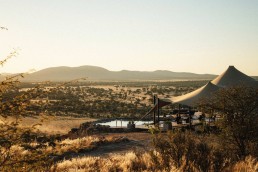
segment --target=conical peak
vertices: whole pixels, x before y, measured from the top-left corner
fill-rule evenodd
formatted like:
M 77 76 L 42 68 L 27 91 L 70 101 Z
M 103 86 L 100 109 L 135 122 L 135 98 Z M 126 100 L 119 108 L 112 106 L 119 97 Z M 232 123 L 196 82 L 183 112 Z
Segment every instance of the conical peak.
M 204 86 L 202 87 L 205 87 L 203 88 L 208 87 L 215 85 L 210 82 L 212 81 L 210 81 Z
M 208 81 L 208 83 L 204 86 L 210 86 L 208 87 L 212 86 L 216 87 L 218 86 L 213 83 L 211 82 L 213 81 Z
M 236 78 L 236 79 L 240 77 L 244 78 L 246 81 L 246 79 L 250 79 L 252 77 L 250 77 L 237 69 L 233 66 L 229 66 L 229 67 L 222 75 L 230 77 Z
M 205 89 L 211 90 L 209 89 L 213 90 L 217 90 L 219 87 L 215 85 L 210 81 L 206 84 L 206 85 L 202 87 L 203 90 L 207 90 Z
M 223 87 L 227 87 L 242 84 L 248 85 L 254 81 L 254 79 L 248 76 L 237 69 L 233 66 L 229 66 L 227 70 L 212 81 L 212 83 L 218 86 Z
M 176 97 L 174 97 L 170 100 L 174 103 L 178 103 L 186 105 L 191 106 L 198 102 L 200 98 L 201 99 L 207 97 L 209 97 L 215 92 L 220 89 L 219 88 L 219 87 L 215 85 L 210 82 L 207 83 L 207 84 L 200 88 L 194 91 L 184 95 Z
M 240 72 L 241 71 L 237 70 L 233 65 L 231 66 L 229 66 L 227 70 L 228 71 L 236 71 Z M 243 72 L 241 72 L 241 73 L 242 73 Z
M 211 83 L 211 81 L 207 81 L 209 82 L 205 85 L 215 85 Z

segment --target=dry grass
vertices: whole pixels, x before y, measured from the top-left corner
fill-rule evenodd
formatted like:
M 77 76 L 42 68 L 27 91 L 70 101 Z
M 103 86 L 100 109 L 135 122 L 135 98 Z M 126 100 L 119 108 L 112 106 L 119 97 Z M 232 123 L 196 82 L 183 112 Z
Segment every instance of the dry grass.
M 245 160 L 238 162 L 233 166 L 232 171 L 241 172 L 257 172 L 258 170 L 258 163 L 256 159 L 250 156 L 249 156 L 245 158 Z
M 20 126 L 25 127 L 30 127 L 36 124 L 40 124 L 36 126 L 35 129 L 43 133 L 50 134 L 67 134 L 71 129 L 72 128 L 77 128 L 79 127 L 81 123 L 92 121 L 95 121 L 95 119 L 89 118 L 83 118 L 63 117 L 50 117 L 46 118 L 42 117 L 25 117 L 20 119 Z M 6 119 L 2 118 L 0 119 L 0 123 L 4 121 L 11 122 L 15 121 L 15 119 L 11 117 L 9 117 Z
M 86 152 L 92 151 L 96 148 L 103 145 L 111 143 L 116 143 L 123 140 L 117 138 L 107 137 L 109 138 L 101 137 L 94 137 L 90 136 L 76 139 L 66 139 L 60 142 L 56 141 L 54 145 L 49 142 L 43 144 L 35 141 L 25 144 L 20 144 L 12 145 L 10 148 L 0 147 L 0 162 L 4 161 L 5 157 L 8 157 L 6 162 L 2 167 L 0 164 L 0 170 L 7 171 L 19 171 L 24 168 L 28 169 L 33 167 L 41 170 L 38 171 L 48 171 L 49 165 L 59 159 L 63 159 L 72 158 L 75 156 L 83 155 Z M 68 161 L 67 163 L 71 165 Z
M 193 163 L 189 165 L 184 157 L 181 166 L 176 167 L 172 158 L 164 159 L 161 153 L 156 151 L 134 152 L 130 151 L 122 154 L 111 154 L 107 157 L 98 156 L 94 157 L 90 156 L 86 156 L 78 158 L 69 157 L 71 159 L 58 162 L 51 167 L 51 171 L 55 171 L 59 172 L 66 171 L 72 171 L 82 172 L 86 171 L 93 172 L 104 171 L 102 172 L 117 171 L 122 171 L 126 172 L 133 171 L 158 171 L 162 172 L 169 171 L 177 171 L 175 172 L 184 171 L 187 167 L 192 171 L 200 171 L 198 165 L 198 164 Z M 85 150 L 89 149 L 109 143 L 113 143 L 117 141 L 117 135 L 113 136 L 109 136 L 103 137 L 92 136 L 75 139 L 66 139 L 56 143 L 55 147 L 46 145 L 46 146 L 39 149 L 43 154 L 48 155 L 52 154 L 62 156 L 60 157 L 66 158 L 65 154 L 71 152 L 75 153 L 79 150 Z M 231 163 L 225 168 L 221 171 L 248 172 L 256 172 L 258 169 L 258 163 L 256 159 L 250 156 L 243 160 L 236 163 Z M 31 152 L 20 145 L 13 145 L 10 150 L 10 156 L 14 157 L 18 160 L 23 158 L 27 156 L 31 156 Z M 30 145 L 32 147 L 36 147 L 40 144 L 32 142 Z M 27 167 L 30 165 L 24 165 L 23 167 Z M 166 162 L 168 166 L 164 165 Z M 18 167 L 15 169 L 18 170 Z
M 142 154 L 140 157 L 136 154 L 133 152 L 129 152 L 121 155 L 117 154 L 113 155 L 108 158 L 95 157 L 91 157 L 75 158 L 71 160 L 66 160 L 61 162 L 56 165 L 55 170 L 58 171 L 76 171 L 80 172 L 85 171 L 101 171 L 105 172 L 114 171 L 122 171 L 126 172 L 133 171 L 137 168 L 138 170 L 145 171 L 152 171 L 153 167 L 155 167 L 155 165 L 152 160 L 152 157 L 147 153 Z M 54 167 L 52 169 L 54 172 Z
M 97 145 L 95 143 L 102 141 L 102 140 L 97 137 L 93 137 L 89 136 L 90 137 L 86 137 L 74 139 L 66 139 L 60 142 L 57 142 L 56 147 L 55 146 L 54 150 L 57 154 L 61 154 L 67 152 L 76 152 L 76 151 L 84 149 L 84 150 L 89 149 Z M 49 148 L 50 150 L 50 147 Z
M 179 172 L 183 171 L 185 164 L 184 162 L 181 167 L 177 168 L 171 164 L 170 168 L 165 168 L 159 167 L 159 163 L 162 163 L 162 157 L 156 152 L 152 152 L 155 154 L 155 158 L 151 153 L 146 152 L 142 154 L 137 154 L 133 152 L 129 152 L 124 154 L 113 154 L 109 158 L 95 157 L 88 157 L 76 158 L 69 160 L 65 160 L 57 164 L 50 169 L 53 171 L 66 171 L 70 172 L 74 171 L 79 172 L 95 172 L 100 171 L 104 172 L 115 171 L 121 171 L 125 172 L 136 171 L 147 171 L 145 172 L 154 171 L 166 172 L 164 171 L 173 172 Z M 236 163 L 224 170 L 224 171 L 245 172 L 256 172 L 258 169 L 258 163 L 256 159 L 252 157 L 248 157 L 244 160 Z M 198 168 L 193 165 L 190 171 L 194 171 L 199 172 Z

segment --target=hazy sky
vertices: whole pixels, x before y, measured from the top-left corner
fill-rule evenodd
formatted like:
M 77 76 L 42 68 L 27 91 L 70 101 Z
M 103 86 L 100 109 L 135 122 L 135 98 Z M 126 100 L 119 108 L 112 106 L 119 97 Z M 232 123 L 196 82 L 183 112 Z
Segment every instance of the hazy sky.
M 258 0 L 140 0 L 0 0 L 0 26 L 8 27 L 8 31 L 0 30 L 0 59 L 4 58 L 14 48 L 19 48 L 19 56 L 12 59 L 2 68 L 0 72 L 26 72 L 32 69 L 40 70 L 47 67 L 60 66 L 73 66 L 92 65 L 99 66 L 115 71 L 124 69 L 131 70 L 149 71 L 158 70 L 185 71 L 199 73 L 208 73 L 219 74 L 225 70 L 229 65 L 233 65 L 240 70 L 249 75 L 258 75 Z

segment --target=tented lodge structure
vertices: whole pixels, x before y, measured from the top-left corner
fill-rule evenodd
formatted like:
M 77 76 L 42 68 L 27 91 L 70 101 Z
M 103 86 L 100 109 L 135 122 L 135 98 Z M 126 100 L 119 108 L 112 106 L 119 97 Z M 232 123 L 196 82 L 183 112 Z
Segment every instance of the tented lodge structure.
M 194 107 L 201 99 L 206 98 L 212 97 L 213 94 L 220 89 L 236 86 L 242 85 L 245 86 L 258 88 L 258 81 L 257 81 L 251 77 L 250 77 L 236 69 L 234 66 L 229 66 L 227 70 L 213 80 L 208 82 L 207 84 L 200 88 L 192 92 L 185 94 L 186 95 L 177 96 L 167 99 L 158 99 L 158 101 L 156 101 L 154 107 L 146 114 L 151 114 L 149 113 L 154 112 L 154 124 L 155 122 L 155 111 L 160 108 L 167 105 L 172 104 L 176 104 L 185 105 L 189 107 Z
M 189 106 L 193 106 L 197 104 L 200 99 L 210 97 L 212 96 L 212 94 L 221 88 L 226 88 L 235 86 L 239 85 L 243 85 L 253 87 L 257 87 L 258 89 L 258 81 L 257 81 L 251 77 L 250 77 L 236 69 L 234 66 L 229 66 L 227 70 L 213 80 L 209 82 L 204 86 L 194 91 L 184 95 L 180 96 L 173 97 L 169 99 L 162 99 L 162 101 L 169 102 L 175 104 L 180 104 Z

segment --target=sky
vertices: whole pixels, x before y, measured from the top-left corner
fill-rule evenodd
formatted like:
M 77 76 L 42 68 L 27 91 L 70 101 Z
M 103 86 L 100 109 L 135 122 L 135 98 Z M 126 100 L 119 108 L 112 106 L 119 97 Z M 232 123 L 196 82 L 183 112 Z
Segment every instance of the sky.
M 20 55 L 9 60 L 4 66 L 0 68 L 0 72 L 14 73 L 23 72 L 58 66 L 77 66 L 90 65 L 103 67 L 111 71 L 128 70 L 146 71 L 167 70 L 178 72 L 186 72 L 219 74 L 225 71 L 229 65 L 233 65 L 238 69 L 249 75 L 258 75 L 258 0 L 252 0 L 170 0 L 21 0 L 0 0 L 0 26 L 9 28 L 6 30 L 0 30 L 0 59 L 2 60 L 15 49 Z

